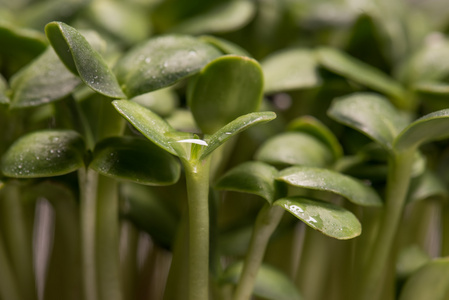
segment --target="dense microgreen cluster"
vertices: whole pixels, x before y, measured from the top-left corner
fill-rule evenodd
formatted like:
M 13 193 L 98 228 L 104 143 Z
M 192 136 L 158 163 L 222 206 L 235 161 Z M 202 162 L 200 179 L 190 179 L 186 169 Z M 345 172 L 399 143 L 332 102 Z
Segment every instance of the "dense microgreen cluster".
M 352 1 L 150 0 L 78 0 L 0 1 L 0 300 L 182 300 L 239 300 L 260 299 L 283 300 L 412 300 L 449 298 L 449 208 L 448 200 L 449 130 L 449 12 L 445 1 Z

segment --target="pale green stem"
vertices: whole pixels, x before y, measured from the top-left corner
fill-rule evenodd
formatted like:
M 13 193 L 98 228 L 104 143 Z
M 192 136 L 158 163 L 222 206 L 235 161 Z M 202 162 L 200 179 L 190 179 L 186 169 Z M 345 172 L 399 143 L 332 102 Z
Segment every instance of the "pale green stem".
M 98 300 L 98 288 L 96 262 L 96 232 L 97 206 L 96 199 L 97 195 L 98 175 L 92 170 L 81 169 L 78 171 L 81 196 L 80 203 L 81 248 L 81 252 L 83 287 L 84 300 Z
M 3 242 L 3 239 L 0 235 L 0 295 L 0 299 L 19 300 L 23 299 L 20 294 L 19 287 L 11 265 L 6 252 L 5 246 Z
M 189 300 L 207 300 L 209 296 L 209 231 L 209 207 L 208 203 L 209 191 L 209 178 L 210 156 L 202 161 L 183 161 L 187 185 L 189 221 Z
M 267 202 L 258 214 L 245 260 L 243 268 L 234 296 L 233 300 L 247 300 L 251 297 L 255 284 L 257 274 L 264 257 L 267 246 L 271 236 L 277 227 L 284 213 L 284 209 L 280 207 L 274 206 L 273 207 Z
M 409 186 L 414 156 L 414 151 L 409 151 L 396 154 L 390 157 L 386 191 L 384 212 L 377 237 L 374 246 L 371 250 L 365 271 L 361 275 L 363 276 L 359 291 L 359 296 L 355 299 L 364 300 L 376 300 L 381 299 L 384 285 L 384 280 L 387 276 L 387 264 L 393 253 L 393 247 L 403 213 L 406 198 Z

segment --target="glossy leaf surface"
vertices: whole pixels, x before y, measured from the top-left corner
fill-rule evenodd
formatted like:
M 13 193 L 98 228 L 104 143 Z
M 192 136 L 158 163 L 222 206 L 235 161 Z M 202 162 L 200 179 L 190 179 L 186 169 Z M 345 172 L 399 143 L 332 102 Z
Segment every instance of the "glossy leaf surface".
M 3 157 L 2 162 L 2 171 L 6 176 L 20 178 L 25 178 L 48 177 L 66 174 L 74 171 L 84 166 L 85 145 L 82 137 L 74 131 L 66 130 L 48 130 L 30 133 L 22 137 L 13 144 L 7 151 Z
M 300 300 L 303 299 L 293 283 L 290 278 L 280 271 L 268 265 L 262 264 L 259 269 L 256 278 L 253 294 L 264 299 L 275 300 Z M 243 262 L 238 262 L 238 263 L 231 265 L 225 272 L 222 279 L 225 282 L 237 283 L 243 268 Z
M 255 155 L 255 159 L 278 166 L 282 166 L 299 165 L 321 167 L 329 165 L 333 160 L 333 155 L 330 149 L 320 141 L 314 137 L 302 132 L 285 132 L 277 135 L 269 139 L 259 147 Z
M 426 264 L 415 272 L 407 281 L 402 291 L 399 300 L 419 300 L 424 299 L 445 300 L 449 295 L 449 282 L 447 279 L 449 276 L 449 258 L 439 258 Z
M 13 108 L 18 108 L 42 105 L 62 98 L 69 94 L 81 83 L 80 79 L 70 72 L 64 65 L 50 46 L 45 52 L 19 72 L 12 77 L 11 82 L 11 88 L 13 91 L 11 106 Z
M 204 67 L 194 80 L 189 87 L 188 99 L 188 104 L 200 129 L 207 134 L 211 134 L 215 132 L 225 125 L 242 115 L 257 111 L 260 105 L 262 97 L 263 81 L 263 74 L 258 62 L 250 58 L 230 55 L 226 55 L 216 59 Z
M 154 143 L 165 150 L 174 155 L 177 155 L 177 153 L 171 144 L 174 140 L 169 137 L 170 134 L 175 135 L 176 131 L 165 121 L 159 116 L 150 110 L 145 108 L 137 103 L 126 100 L 114 100 L 112 103 L 119 113 L 126 119 L 138 130 L 145 136 Z
M 178 160 L 164 150 L 145 139 L 129 137 L 112 137 L 99 142 L 96 146 L 93 155 L 93 159 L 89 167 L 104 175 L 118 179 L 125 180 L 147 185 L 167 185 L 175 183 L 179 179 L 180 173 L 180 166 Z
M 271 204 L 277 199 L 284 196 L 286 192 L 286 188 L 284 184 L 275 180 L 279 171 L 271 166 L 261 162 L 246 162 L 232 169 L 222 176 L 215 186 L 216 189 L 243 192 L 257 195 L 267 200 Z
M 293 120 L 289 123 L 287 129 L 290 131 L 296 131 L 308 133 L 318 139 L 329 147 L 332 151 L 335 159 L 340 158 L 343 154 L 343 150 L 337 138 L 329 128 L 324 125 L 321 121 L 312 116 L 303 116 Z
M 399 134 L 394 144 L 394 148 L 399 151 L 418 148 L 421 145 L 431 141 L 443 139 L 449 137 L 449 109 L 445 109 L 424 116 L 412 123 Z
M 318 63 L 314 53 L 310 50 L 302 49 L 292 49 L 275 53 L 264 59 L 261 63 L 265 78 L 265 85 L 264 92 L 269 93 L 316 87 L 322 82 L 317 71 Z
M 385 148 L 391 150 L 393 146 L 393 141 L 403 128 L 407 125 L 406 121 L 387 99 L 379 95 L 364 93 L 357 93 L 347 96 L 341 97 L 334 100 L 327 114 L 335 120 L 359 131 L 371 138 Z
M 123 89 L 128 96 L 132 97 L 162 88 L 173 84 L 196 73 L 204 66 L 212 60 L 221 55 L 221 52 L 213 46 L 196 38 L 183 35 L 167 35 L 151 39 L 129 50 L 117 63 L 115 70 L 119 81 Z
M 351 202 L 363 206 L 382 206 L 382 201 L 374 189 L 353 178 L 331 170 L 318 168 L 294 166 L 283 170 L 279 174 L 278 179 L 287 183 L 292 186 L 328 192 L 342 196 Z
M 69 70 L 80 77 L 83 82 L 97 92 L 106 96 L 113 98 L 126 98 L 120 87 L 116 78 L 101 55 L 93 48 L 81 33 L 72 27 L 62 22 L 50 22 L 45 28 L 47 36 L 51 44 L 60 58 Z
M 239 29 L 248 23 L 253 17 L 256 11 L 256 7 L 253 2 L 244 0 L 246 1 L 233 1 L 225 2 L 209 11 L 195 16 L 178 24 L 172 31 L 182 33 L 196 35 L 194 34 L 227 32 Z
M 288 197 L 274 201 L 274 204 L 283 208 L 312 228 L 319 231 L 328 236 L 341 240 L 350 239 L 359 236 L 361 233 L 361 225 L 357 218 L 349 211 L 341 207 L 331 203 L 317 200 L 312 200 L 299 197 Z
M 317 55 L 320 63 L 327 69 L 354 81 L 364 85 L 374 90 L 378 91 L 398 100 L 399 103 L 402 104 L 405 93 L 402 87 L 392 78 L 371 66 L 364 63 L 336 49 L 323 47 L 317 50 Z
M 201 155 L 201 159 L 205 158 L 209 155 L 217 148 L 232 137 L 251 127 L 256 125 L 265 123 L 270 121 L 276 118 L 276 114 L 273 112 L 258 112 L 254 113 L 250 113 L 239 117 L 234 120 L 221 128 L 211 136 L 205 138 L 207 145 L 203 151 Z

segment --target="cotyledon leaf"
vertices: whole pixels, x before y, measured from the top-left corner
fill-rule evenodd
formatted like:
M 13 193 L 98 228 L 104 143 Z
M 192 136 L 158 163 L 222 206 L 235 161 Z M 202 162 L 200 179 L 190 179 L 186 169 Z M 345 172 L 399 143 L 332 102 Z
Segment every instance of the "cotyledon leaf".
M 27 134 L 19 139 L 7 150 L 2 159 L 2 171 L 4 175 L 17 178 L 31 178 L 57 176 L 69 173 L 78 169 L 84 166 L 85 144 L 83 138 L 77 132 L 69 130 L 45 130 Z
M 94 90 L 99 93 L 112 98 L 126 98 L 118 83 L 117 79 L 102 57 L 88 42 L 84 36 L 71 26 L 61 22 L 50 22 L 45 28 L 46 34 L 51 44 L 60 58 L 69 70 L 80 77 L 82 81 Z
M 251 57 L 250 53 L 238 45 L 219 37 L 208 35 L 204 35 L 199 37 L 199 39 L 208 43 L 214 46 L 224 53 L 225 54 L 232 54 L 236 55 L 241 56 Z
M 354 238 L 361 234 L 361 225 L 357 218 L 349 211 L 337 205 L 323 201 L 306 199 L 299 197 L 289 197 L 277 200 L 273 204 L 283 208 L 312 228 L 317 230 L 328 236 L 341 240 Z
M 328 111 L 328 115 L 333 119 L 341 123 L 359 131 L 366 135 L 388 150 L 392 150 L 393 146 L 393 142 L 396 137 L 408 123 L 402 115 L 393 106 L 387 99 L 379 95 L 368 93 L 355 93 L 350 95 L 341 97 L 335 99 Z
M 220 129 L 212 135 L 205 138 L 207 145 L 203 150 L 201 154 L 200 159 L 204 159 L 209 155 L 217 148 L 232 137 L 245 130 L 255 125 L 265 123 L 270 121 L 276 118 L 276 114 L 273 112 L 257 112 L 244 115 L 237 118 Z
M 176 140 L 169 137 L 177 134 L 176 131 L 165 121 L 159 116 L 150 110 L 134 102 L 126 100 L 114 100 L 112 103 L 119 113 L 133 125 L 139 131 L 150 140 L 173 155 L 178 155 L 176 151 L 171 144 Z
M 290 185 L 297 187 L 328 192 L 342 196 L 351 202 L 363 206 L 382 206 L 383 204 L 379 196 L 374 189 L 353 178 L 331 170 L 327 169 L 299 166 L 294 166 L 280 171 L 279 175 L 277 179 L 285 182 Z
M 162 149 L 146 139 L 133 137 L 112 137 L 101 141 L 97 144 L 94 151 L 92 160 L 89 167 L 104 175 L 123 180 L 131 181 L 142 184 L 149 185 L 167 185 L 175 183 L 179 179 L 180 173 L 180 165 L 177 159 Z
M 428 114 L 413 122 L 400 133 L 394 142 L 394 150 L 400 151 L 414 149 L 427 142 L 444 139 L 449 137 L 449 109 L 445 109 Z
M 216 189 L 221 190 L 226 190 L 242 192 L 254 194 L 260 196 L 265 199 L 271 204 L 277 199 L 285 195 L 286 195 L 286 185 L 283 183 L 275 180 L 279 171 L 272 166 L 271 166 L 262 162 L 249 161 L 237 166 L 229 171 L 220 178 L 215 186 Z

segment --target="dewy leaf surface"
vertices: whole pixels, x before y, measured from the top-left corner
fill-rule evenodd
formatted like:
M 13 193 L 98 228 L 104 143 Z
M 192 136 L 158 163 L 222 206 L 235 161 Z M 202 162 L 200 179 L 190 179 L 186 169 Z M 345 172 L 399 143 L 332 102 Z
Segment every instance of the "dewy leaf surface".
M 401 132 L 394 143 L 394 148 L 398 151 L 400 151 L 417 148 L 423 144 L 431 141 L 444 139 L 449 137 L 449 109 L 446 109 L 438 111 L 426 115 L 417 120 L 412 123 Z
M 303 299 L 291 279 L 280 271 L 268 265 L 262 264 L 257 272 L 255 285 L 254 287 L 253 294 L 262 298 L 272 300 L 299 300 Z M 231 282 L 235 284 L 238 282 L 243 268 L 243 262 L 237 262 L 229 267 L 224 273 L 222 280 L 225 282 Z
M 315 87 L 321 84 L 321 79 L 317 73 L 318 63 L 315 55 L 311 50 L 303 49 L 292 49 L 288 50 L 284 50 L 273 54 L 264 59 L 261 63 L 265 78 L 265 85 L 264 92 L 269 93 L 285 91 Z
M 23 178 L 31 178 L 55 176 L 66 174 L 74 171 L 84 166 L 85 143 L 82 137 L 74 131 L 68 130 L 46 130 L 31 133 L 24 136 L 17 140 L 7 151 L 3 157 L 2 162 L 2 170 L 3 174 L 10 177 Z
M 263 86 L 263 74 L 259 64 L 251 58 L 231 55 L 227 55 L 218 58 L 206 65 L 196 77 L 190 85 L 188 95 L 188 104 L 200 129 L 207 134 L 212 134 L 231 121 L 242 115 L 257 111 L 261 103 Z
M 204 139 L 208 144 L 202 153 L 200 159 L 204 159 L 209 155 L 217 148 L 232 137 L 245 130 L 255 125 L 265 123 L 270 121 L 276 118 L 276 114 L 273 112 L 259 112 L 255 113 L 250 113 L 237 118 L 223 127 L 212 135 Z
M 179 179 L 180 173 L 180 166 L 177 159 L 162 149 L 146 139 L 130 137 L 112 137 L 99 142 L 96 146 L 93 155 L 93 159 L 89 167 L 104 175 L 119 179 L 131 181 L 142 184 L 149 185 L 167 185 L 175 183 Z
M 363 206 L 383 206 L 382 201 L 374 189 L 366 185 L 355 179 L 337 172 L 326 169 L 309 167 L 296 166 L 281 170 L 277 179 L 283 181 L 292 186 L 328 192 L 342 196 L 351 202 Z
M 129 97 L 133 97 L 171 85 L 198 72 L 202 68 L 209 62 L 222 54 L 217 48 L 197 38 L 183 35 L 166 35 L 153 38 L 129 50 L 117 63 L 114 70 L 123 89 Z
M 401 293 L 399 300 L 419 300 L 423 299 L 442 300 L 448 299 L 449 293 L 449 281 L 447 280 L 449 277 L 449 258 L 439 258 L 426 264 L 415 272 L 407 281 Z
M 285 195 L 286 191 L 284 184 L 275 180 L 278 173 L 277 169 L 271 166 L 261 162 L 250 161 L 237 166 L 229 171 L 221 177 L 215 186 L 216 189 L 243 192 L 257 195 L 267 200 L 271 204 L 277 199 Z
M 169 124 L 156 114 L 140 105 L 134 102 L 126 100 L 114 100 L 112 103 L 119 113 L 133 125 L 139 131 L 150 140 L 173 155 L 178 155 L 176 151 L 171 144 L 175 139 L 169 138 L 170 134 L 175 135 L 176 132 Z
M 375 141 L 388 150 L 392 150 L 394 139 L 407 124 L 406 120 L 400 114 L 387 99 L 379 95 L 367 93 L 355 93 L 350 95 L 336 98 L 328 111 L 328 115 L 335 120 L 341 123 L 357 130 L 363 133 Z
M 392 97 L 395 103 L 402 105 L 404 100 L 405 92 L 401 86 L 394 79 L 383 73 L 379 70 L 352 57 L 336 49 L 324 47 L 317 49 L 317 54 L 319 62 L 326 68 L 334 72 L 382 93 Z
M 265 141 L 258 149 L 255 155 L 256 159 L 273 165 L 280 166 L 301 165 L 319 167 L 324 167 L 333 162 L 333 156 L 331 150 L 323 143 L 314 137 L 302 132 L 285 132 L 274 136 Z
M 117 79 L 102 57 L 76 29 L 61 22 L 51 22 L 45 28 L 48 39 L 58 55 L 70 71 L 79 76 L 83 81 L 87 85 L 97 92 L 106 96 L 113 98 L 126 98 L 118 83 Z
M 361 233 L 361 225 L 357 218 L 349 211 L 341 207 L 334 204 L 322 201 L 306 199 L 299 197 L 288 197 L 274 201 L 274 204 L 283 208 L 312 228 L 319 231 L 328 236 L 341 240 L 350 239 L 359 236 Z
M 36 59 L 19 72 L 14 75 L 11 80 L 11 88 L 13 91 L 11 106 L 13 108 L 20 108 L 40 105 L 61 99 L 72 92 L 76 86 L 80 84 L 81 80 L 69 71 L 60 60 L 52 48 L 48 46 L 47 50 Z

